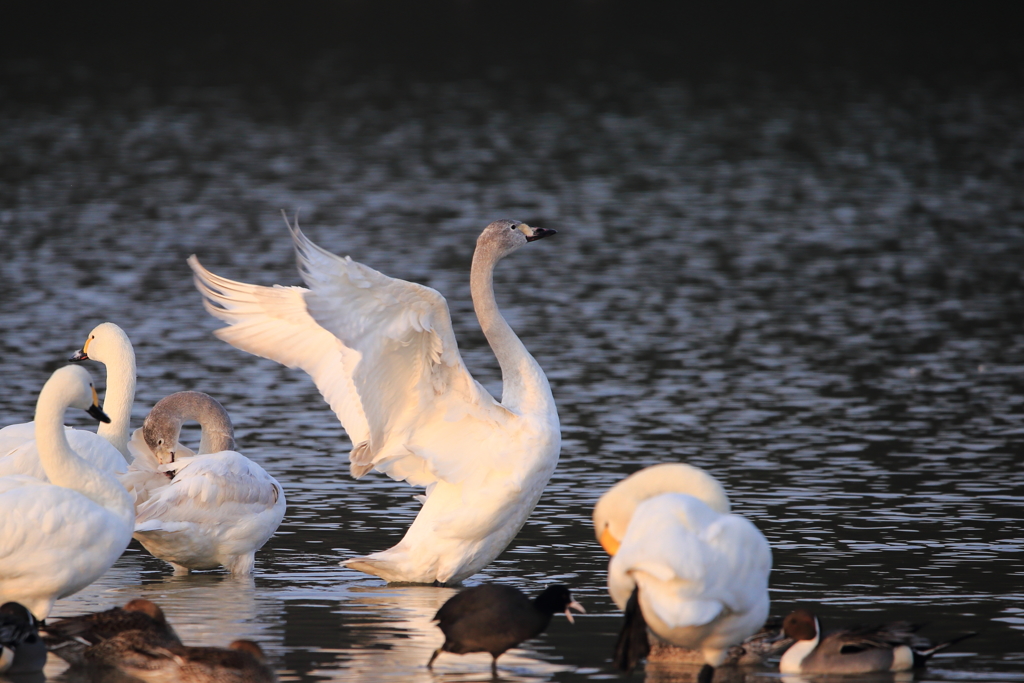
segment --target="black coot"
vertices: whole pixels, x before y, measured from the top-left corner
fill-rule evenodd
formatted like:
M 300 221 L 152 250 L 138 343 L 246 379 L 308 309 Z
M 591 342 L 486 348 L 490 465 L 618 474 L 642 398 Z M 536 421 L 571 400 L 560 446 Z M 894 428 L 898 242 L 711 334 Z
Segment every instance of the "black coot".
M 568 588 L 563 585 L 550 586 L 532 600 L 515 588 L 502 585 L 486 584 L 465 589 L 447 601 L 438 611 L 434 618 L 445 636 L 445 642 L 431 657 L 427 665 L 431 669 L 434 660 L 442 651 L 458 654 L 488 651 L 492 656 L 492 672 L 496 674 L 496 659 L 507 650 L 544 632 L 555 612 L 564 612 L 569 620 L 573 621 L 570 609 L 585 612 L 582 606 L 573 600 Z

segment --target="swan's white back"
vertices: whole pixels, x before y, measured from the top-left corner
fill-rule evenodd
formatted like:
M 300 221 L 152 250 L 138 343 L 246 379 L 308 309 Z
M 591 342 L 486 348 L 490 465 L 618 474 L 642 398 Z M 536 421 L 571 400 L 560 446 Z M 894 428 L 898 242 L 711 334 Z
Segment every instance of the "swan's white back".
M 719 514 L 694 497 L 681 494 L 662 494 L 641 503 L 634 513 L 620 548 L 609 564 L 608 582 L 610 595 L 623 609 L 635 586 L 639 586 L 641 607 L 649 627 L 661 637 L 675 644 L 696 649 L 724 651 L 753 633 L 764 623 L 769 611 L 768 578 L 771 566 L 771 553 L 765 537 L 747 520 L 737 515 Z
M 45 618 L 55 600 L 77 592 L 97 579 L 115 562 L 130 541 L 133 523 L 132 500 L 113 476 L 90 465 L 71 450 L 61 423 L 66 407 L 88 407 L 93 392 L 88 373 L 80 367 L 67 366 L 55 372 L 41 392 L 36 414 L 36 439 L 45 471 L 52 484 L 22 474 L 0 478 L 0 602 L 20 601 L 39 618 Z
M 701 651 L 707 663 L 717 667 L 728 648 L 759 630 L 769 611 L 768 579 L 772 563 L 770 547 L 760 530 L 743 517 L 729 513 L 730 504 L 722 486 L 704 471 L 683 463 L 668 463 L 645 468 L 618 483 L 600 498 L 593 513 L 595 532 L 605 549 L 613 554 L 608 570 L 608 592 L 622 610 L 636 588 L 639 604 L 648 627 L 665 642 Z
M 0 429 L 0 477 L 22 474 L 47 482 L 47 478 L 40 460 L 34 435 L 35 427 L 34 421 L 10 426 Z M 113 474 L 120 474 L 126 472 L 128 464 L 120 453 L 107 439 L 88 431 L 66 427 L 65 434 L 72 449 L 94 467 Z M 6 451 L 3 449 L 9 445 L 13 447 Z

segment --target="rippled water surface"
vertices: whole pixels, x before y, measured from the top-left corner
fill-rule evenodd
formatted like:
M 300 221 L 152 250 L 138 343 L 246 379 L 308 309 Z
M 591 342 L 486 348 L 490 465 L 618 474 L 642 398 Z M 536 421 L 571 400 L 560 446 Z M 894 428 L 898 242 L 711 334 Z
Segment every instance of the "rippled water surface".
M 257 284 L 299 284 L 280 210 L 295 211 L 313 241 L 392 275 L 431 285 L 447 297 L 463 355 L 474 375 L 499 396 L 501 375 L 471 312 L 467 273 L 476 234 L 492 219 L 509 216 L 560 231 L 502 263 L 495 282 L 503 312 L 550 377 L 563 429 L 561 461 L 536 510 L 504 555 L 466 583 L 497 580 L 534 592 L 549 582 L 566 582 L 589 611 L 572 626 L 557 616 L 547 634 L 502 658 L 502 679 L 574 681 L 616 677 L 608 662 L 620 618 L 604 589 L 606 561 L 588 526 L 592 504 L 613 482 L 648 464 L 681 460 L 706 468 L 724 483 L 737 511 L 751 518 L 771 541 L 773 613 L 811 605 L 833 626 L 900 618 L 928 622 L 932 638 L 981 631 L 920 675 L 933 680 L 1024 680 L 1024 278 L 1024 96 L 983 82 L 938 90 L 912 81 L 893 92 L 854 87 L 838 96 L 771 82 L 690 84 L 623 73 L 544 85 L 481 79 L 415 83 L 374 75 L 332 84 L 317 97 L 273 106 L 230 88 L 124 89 L 117 96 L 5 105 L 0 122 L 0 280 L 0 425 L 30 420 L 39 387 L 100 321 L 116 321 L 134 341 L 140 370 L 134 425 L 160 397 L 186 388 L 210 392 L 225 404 L 235 423 L 240 450 L 281 480 L 289 502 L 284 524 L 258 556 L 255 578 L 241 581 L 216 571 L 176 577 L 135 543 L 98 583 L 55 606 L 54 617 L 104 608 L 144 595 L 160 603 L 186 642 L 222 645 L 239 636 L 262 642 L 283 680 L 489 680 L 489 656 L 442 656 L 433 677 L 423 666 L 442 637 L 428 620 L 454 589 L 394 586 L 338 566 L 339 560 L 395 544 L 416 514 L 415 490 L 379 475 L 349 479 L 346 435 L 305 374 L 244 354 L 216 340 L 184 261 L 193 252 L 215 273 Z M 86 364 L 102 386 L 103 368 Z

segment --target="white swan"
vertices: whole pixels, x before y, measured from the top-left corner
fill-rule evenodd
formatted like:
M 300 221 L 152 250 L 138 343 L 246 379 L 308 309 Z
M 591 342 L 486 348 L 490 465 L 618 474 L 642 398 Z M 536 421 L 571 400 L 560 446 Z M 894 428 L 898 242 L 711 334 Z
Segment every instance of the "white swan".
M 24 474 L 0 478 L 0 603 L 15 601 L 22 603 L 40 620 L 47 616 L 55 600 L 75 593 L 99 578 L 120 556 L 130 541 L 134 522 L 132 498 L 113 476 L 87 463 L 71 449 L 62 422 L 67 407 L 83 408 L 99 419 L 109 419 L 100 411 L 88 372 L 78 366 L 65 366 L 55 371 L 40 393 L 35 416 L 35 436 L 43 468 L 50 484 Z
M 121 480 L 136 497 L 135 537 L 151 554 L 172 564 L 176 574 L 186 574 L 193 569 L 211 569 L 222 565 L 234 574 L 250 574 L 253 569 L 255 552 L 265 544 L 281 523 L 286 507 L 285 497 L 281 485 L 261 467 L 236 451 L 230 418 L 220 403 L 204 393 L 189 391 L 172 394 L 155 405 L 129 444 L 137 457 Z M 195 419 L 202 425 L 202 439 L 198 456 L 178 443 L 182 423 Z
M 71 361 L 95 360 L 107 366 L 107 380 L 103 409 L 110 419 L 110 423 L 101 423 L 96 433 L 84 430 L 68 428 L 66 435 L 73 451 L 94 466 L 109 472 L 124 473 L 131 459 L 128 446 L 131 411 L 136 385 L 136 368 L 134 350 L 126 334 L 115 323 L 107 322 L 95 327 L 90 333 L 83 347 L 72 356 Z M 0 429 L 0 477 L 16 474 L 25 474 L 46 481 L 35 443 L 34 424 L 30 422 L 10 426 Z
M 709 681 L 714 669 L 722 663 L 729 648 L 760 629 L 769 611 L 768 578 L 771 567 L 771 551 L 765 538 L 751 522 L 729 512 L 729 501 L 719 482 L 700 469 L 683 464 L 661 464 L 641 470 L 617 484 L 600 498 L 593 512 L 595 534 L 612 557 L 608 571 L 609 593 L 618 606 L 626 611 L 626 623 L 617 648 L 616 664 L 627 670 L 646 654 L 646 626 L 665 642 L 701 651 L 706 665 L 699 679 Z
M 471 377 L 460 356 L 445 299 L 433 289 L 386 276 L 349 258 L 337 257 L 311 243 L 296 226 L 291 229 L 302 276 L 309 287 L 263 287 L 226 280 L 205 270 L 194 256 L 188 259 L 209 312 L 230 325 L 215 332 L 219 338 L 240 349 L 307 372 L 340 419 L 354 445 L 350 454 L 351 472 L 356 479 L 372 468 L 426 490 L 421 510 L 402 540 L 389 550 L 342 562 L 349 567 L 381 577 L 390 582 L 457 584 L 491 562 L 511 541 L 535 506 L 557 463 L 560 441 L 558 417 L 546 376 L 499 312 L 491 283 L 496 262 L 521 247 L 555 231 L 500 219 L 487 226 L 478 238 L 471 269 L 471 289 L 478 320 L 503 372 L 503 397 L 499 404 Z

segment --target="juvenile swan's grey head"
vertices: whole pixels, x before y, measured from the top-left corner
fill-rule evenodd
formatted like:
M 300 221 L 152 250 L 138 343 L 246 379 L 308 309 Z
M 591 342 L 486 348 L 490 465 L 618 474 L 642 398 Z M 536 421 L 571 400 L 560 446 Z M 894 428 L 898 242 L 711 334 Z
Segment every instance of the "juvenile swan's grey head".
M 145 419 L 143 426 L 143 438 L 161 464 L 174 462 L 182 424 L 191 420 L 199 422 L 202 428 L 202 436 L 199 453 L 211 453 L 235 449 L 232 424 L 227 412 L 217 400 L 203 392 L 185 391 L 167 396 L 156 404 Z
M 501 219 L 491 222 L 478 237 L 478 250 L 491 253 L 495 260 L 504 257 L 528 243 L 556 233 L 554 229 L 531 227 L 519 221 L 510 219 Z

